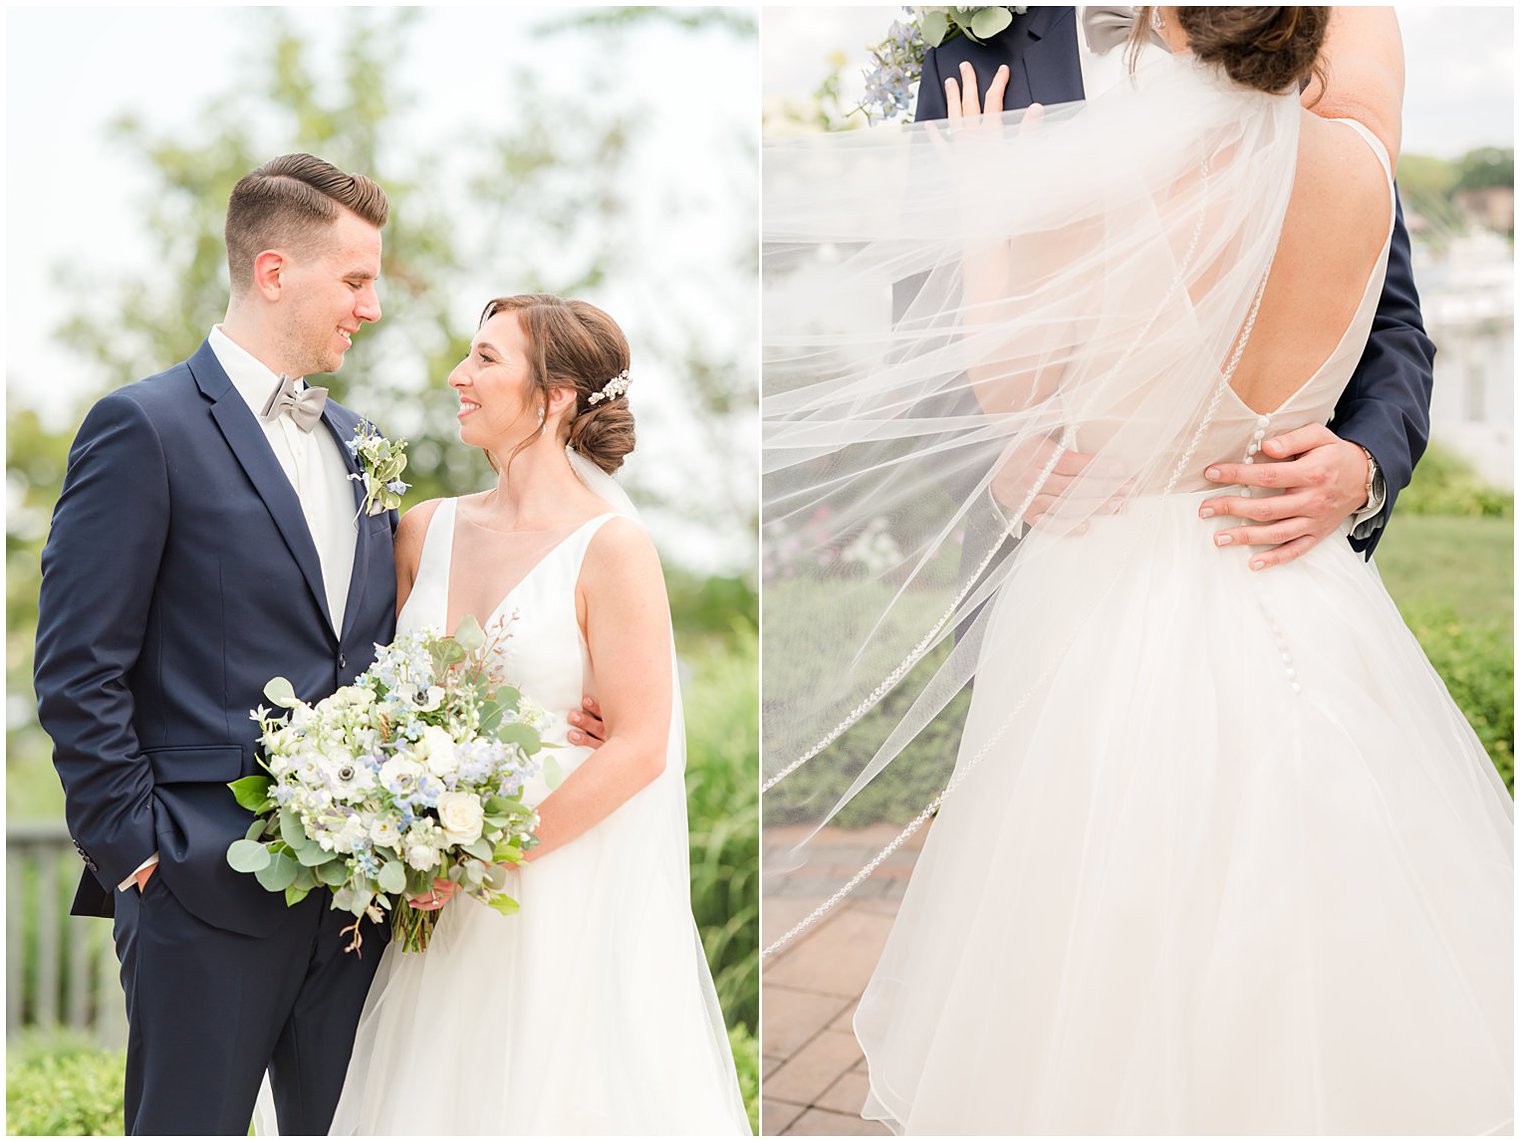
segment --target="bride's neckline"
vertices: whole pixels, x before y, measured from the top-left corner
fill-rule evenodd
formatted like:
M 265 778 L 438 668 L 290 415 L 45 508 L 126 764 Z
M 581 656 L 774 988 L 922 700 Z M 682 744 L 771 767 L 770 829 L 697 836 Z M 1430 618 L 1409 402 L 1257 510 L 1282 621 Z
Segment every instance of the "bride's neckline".
M 496 620 L 511 599 L 563 548 L 573 539 L 591 525 L 617 514 L 609 511 L 582 520 L 561 536 L 528 567 L 517 581 L 501 595 L 497 603 L 484 618 L 477 618 L 483 629 Z M 444 561 L 442 569 L 443 617 L 446 633 L 452 633 L 464 615 L 453 618 L 450 614 L 450 602 L 452 595 L 452 574 L 456 526 L 459 515 L 457 497 L 445 502 L 449 510 L 447 536 L 440 536 Z M 535 531 L 496 533 L 510 535 L 553 534 L 554 529 L 540 529 Z
M 464 497 L 452 497 L 456 519 L 462 519 L 470 526 L 487 533 L 503 536 L 543 536 L 563 533 L 567 536 L 591 520 L 605 514 L 614 514 L 613 508 L 597 497 L 596 501 L 601 510 L 592 516 L 587 516 L 575 521 L 549 527 L 527 528 L 506 528 L 494 527 L 479 521 L 470 511 L 463 509 Z

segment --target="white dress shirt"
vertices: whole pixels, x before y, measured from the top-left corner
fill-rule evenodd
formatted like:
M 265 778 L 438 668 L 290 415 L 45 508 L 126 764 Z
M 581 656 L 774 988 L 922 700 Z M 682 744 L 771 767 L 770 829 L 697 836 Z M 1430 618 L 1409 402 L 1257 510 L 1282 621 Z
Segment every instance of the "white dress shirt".
M 283 472 L 295 490 L 318 555 L 328 605 L 335 632 L 341 632 L 356 547 L 358 522 L 352 481 L 335 438 L 322 422 L 306 433 L 287 414 L 272 422 L 258 421 Z M 215 326 L 208 336 L 210 347 L 236 389 L 256 418 L 279 382 L 279 376 Z M 155 853 L 117 886 L 122 890 L 132 885 L 138 873 L 158 862 L 159 854 Z
M 286 414 L 270 422 L 259 422 L 279 464 L 296 491 L 319 558 L 334 631 L 341 632 L 357 539 L 357 510 L 354 498 L 354 486 L 334 435 L 321 422 L 306 433 Z M 232 340 L 217 325 L 209 334 L 210 347 L 256 418 L 280 380 L 278 375 Z
M 1129 77 L 1129 61 L 1132 49 L 1127 42 L 1116 46 L 1104 54 L 1095 53 L 1089 46 L 1082 17 L 1084 9 L 1080 7 L 1076 9 L 1076 31 L 1080 69 L 1085 95 L 1089 100 L 1097 97 Z M 1136 72 L 1168 54 L 1163 48 L 1148 37 L 1140 46 L 1135 65 Z

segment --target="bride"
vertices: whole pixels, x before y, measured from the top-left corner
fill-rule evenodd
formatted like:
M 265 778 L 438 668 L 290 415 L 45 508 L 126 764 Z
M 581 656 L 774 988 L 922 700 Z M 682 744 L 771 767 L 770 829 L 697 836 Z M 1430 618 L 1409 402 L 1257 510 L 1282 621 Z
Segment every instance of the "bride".
M 409 955 L 388 947 L 366 1003 L 332 1132 L 336 1134 L 748 1134 L 749 1129 L 717 1000 L 690 910 L 684 785 L 684 734 L 667 603 L 658 556 L 611 476 L 635 443 L 627 399 L 629 347 L 615 322 L 595 306 L 545 295 L 522 295 L 489 302 L 470 351 L 448 379 L 458 396 L 461 440 L 485 450 L 499 478 L 487 492 L 422 504 L 405 515 L 397 534 L 398 627 L 454 629 L 465 614 L 508 630 L 503 672 L 545 709 L 579 709 L 583 692 L 599 700 L 606 743 L 555 751 L 564 779 L 552 790 L 536 781 L 527 798 L 538 806 L 540 843 L 508 881 L 522 911 L 506 918 L 466 897 L 447 901 L 427 952 Z M 573 733 L 563 719 L 544 738 L 567 742 Z
M 854 1018 L 871 1077 L 865 1113 L 901 1133 L 1491 1133 L 1512 1127 L 1512 799 L 1369 565 L 1334 539 L 1281 567 L 1261 569 L 1248 488 L 1220 500 L 1204 469 L 1216 457 L 1271 464 L 1265 439 L 1328 419 L 1366 341 L 1387 264 L 1401 108 L 1401 54 L 1392 14 L 1370 9 L 1162 8 L 1155 15 L 1172 55 L 1088 104 L 1001 115 L 1002 72 L 979 103 L 974 80 L 948 93 L 961 121 L 784 143 L 766 151 L 766 822 L 822 825 L 842 812 L 900 813 L 907 826 L 829 904 L 934 817 L 886 946 Z M 913 741 L 975 679 L 954 759 Z M 885 299 L 910 280 L 917 288 L 889 319 Z

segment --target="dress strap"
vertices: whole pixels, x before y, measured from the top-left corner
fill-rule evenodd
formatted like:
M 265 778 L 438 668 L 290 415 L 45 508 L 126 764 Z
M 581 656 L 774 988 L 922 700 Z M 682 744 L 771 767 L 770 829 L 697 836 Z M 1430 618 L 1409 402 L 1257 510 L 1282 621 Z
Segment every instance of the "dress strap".
M 442 599 L 446 603 L 452 553 L 456 502 L 455 498 L 445 498 L 440 501 L 429 522 L 423 545 L 416 577 L 412 587 L 412 596 L 424 591 L 433 591 L 424 597 Z M 446 613 L 435 617 L 436 624 L 441 628 L 447 620 Z
M 1393 176 L 1389 155 L 1382 141 L 1364 124 L 1352 118 L 1335 118 L 1328 121 L 1346 124 L 1362 137 L 1374 153 L 1383 169 L 1390 188 L 1390 197 L 1393 193 Z

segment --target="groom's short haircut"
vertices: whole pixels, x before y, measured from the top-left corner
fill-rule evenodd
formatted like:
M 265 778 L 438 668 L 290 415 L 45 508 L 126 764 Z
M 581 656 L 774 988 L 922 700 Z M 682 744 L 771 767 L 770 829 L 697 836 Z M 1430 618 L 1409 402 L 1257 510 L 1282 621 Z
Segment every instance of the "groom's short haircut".
M 252 283 L 253 263 L 258 254 L 269 249 L 312 247 L 345 208 L 380 229 L 388 220 L 388 202 L 384 191 L 365 175 L 345 173 L 326 161 L 304 152 L 277 157 L 242 178 L 234 187 L 228 205 L 225 233 L 232 296 L 241 296 Z

